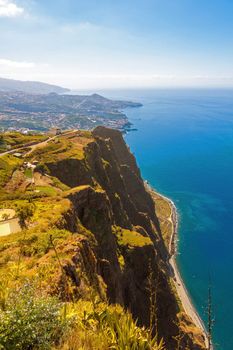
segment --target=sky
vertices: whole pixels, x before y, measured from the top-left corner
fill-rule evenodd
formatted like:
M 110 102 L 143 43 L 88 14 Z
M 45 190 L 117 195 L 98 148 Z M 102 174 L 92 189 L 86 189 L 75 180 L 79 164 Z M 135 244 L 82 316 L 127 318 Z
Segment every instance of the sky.
M 0 77 L 28 80 L 36 80 L 57 84 L 74 89 L 179 87 L 233 87 L 233 0 L 89 0 L 0 0 Z

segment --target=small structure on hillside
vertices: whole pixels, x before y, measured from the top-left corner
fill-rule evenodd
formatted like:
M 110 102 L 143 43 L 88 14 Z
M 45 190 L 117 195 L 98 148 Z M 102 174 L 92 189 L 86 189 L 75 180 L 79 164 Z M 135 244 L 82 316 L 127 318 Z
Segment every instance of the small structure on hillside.
M 13 156 L 17 157 L 18 158 L 22 158 L 23 154 L 18 152 L 14 153 L 13 152 Z
M 53 128 L 52 129 L 51 128 L 49 132 L 51 135 L 55 135 L 54 136 L 62 134 L 62 130 L 59 128 Z
M 34 170 L 36 168 L 36 164 L 33 164 L 29 162 L 27 162 L 26 165 L 27 168 L 30 169 Z

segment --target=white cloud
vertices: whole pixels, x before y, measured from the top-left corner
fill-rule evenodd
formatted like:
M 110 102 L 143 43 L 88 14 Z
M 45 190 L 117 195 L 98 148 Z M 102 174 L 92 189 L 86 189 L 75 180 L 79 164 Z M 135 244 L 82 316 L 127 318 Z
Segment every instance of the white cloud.
M 16 61 L 5 59 L 1 59 L 0 57 L 0 66 L 4 66 L 10 68 L 33 68 L 35 67 L 35 63 L 31 62 L 20 61 Z
M 14 3 L 9 0 L 0 0 L 0 17 L 16 17 L 21 15 L 24 13 L 24 9 L 21 7 L 20 7 Z

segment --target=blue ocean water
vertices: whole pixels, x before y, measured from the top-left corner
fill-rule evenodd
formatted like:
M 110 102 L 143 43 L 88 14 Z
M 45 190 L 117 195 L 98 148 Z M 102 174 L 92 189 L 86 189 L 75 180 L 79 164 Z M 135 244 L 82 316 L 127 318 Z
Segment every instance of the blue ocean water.
M 126 114 L 137 130 L 129 132 L 126 136 L 126 140 L 136 157 L 143 176 L 157 190 L 173 199 L 178 209 L 179 215 L 179 237 L 177 262 L 186 285 L 194 304 L 206 323 L 206 308 L 208 296 L 208 284 L 211 279 L 213 299 L 213 309 L 215 317 L 214 338 L 215 348 L 223 350 L 233 350 L 233 224 L 232 220 L 233 216 L 233 90 L 157 90 L 141 91 L 134 91 L 119 91 L 104 93 L 109 96 L 139 101 L 144 104 L 142 108 L 127 109 Z

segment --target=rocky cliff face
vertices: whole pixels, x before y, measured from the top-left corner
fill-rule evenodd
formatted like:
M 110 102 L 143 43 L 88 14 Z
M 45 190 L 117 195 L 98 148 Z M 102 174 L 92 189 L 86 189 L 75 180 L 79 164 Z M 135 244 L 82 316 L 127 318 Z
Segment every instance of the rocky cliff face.
M 82 284 L 82 274 L 78 271 L 85 270 L 91 284 L 95 286 L 99 294 L 103 294 L 102 284 L 106 287 L 106 296 L 110 303 L 118 303 L 131 311 L 134 318 L 138 320 L 139 324 L 152 328 L 159 338 L 163 338 L 167 349 L 172 350 L 176 349 L 179 340 L 181 344 L 179 349 L 204 349 L 202 335 L 186 317 L 180 317 L 182 310 L 175 294 L 169 274 L 168 261 L 169 257 L 161 232 L 160 223 L 156 213 L 156 203 L 146 190 L 134 157 L 130 152 L 120 132 L 102 127 L 98 127 L 93 132 L 91 136 L 83 146 L 83 155 L 77 158 L 71 156 L 48 158 L 44 159 L 44 166 L 49 170 L 49 174 L 71 188 L 63 194 L 70 203 L 69 211 L 64 215 L 63 226 L 75 234 L 79 243 L 69 249 L 70 260 L 64 263 L 64 270 L 71 281 L 78 295 Z

